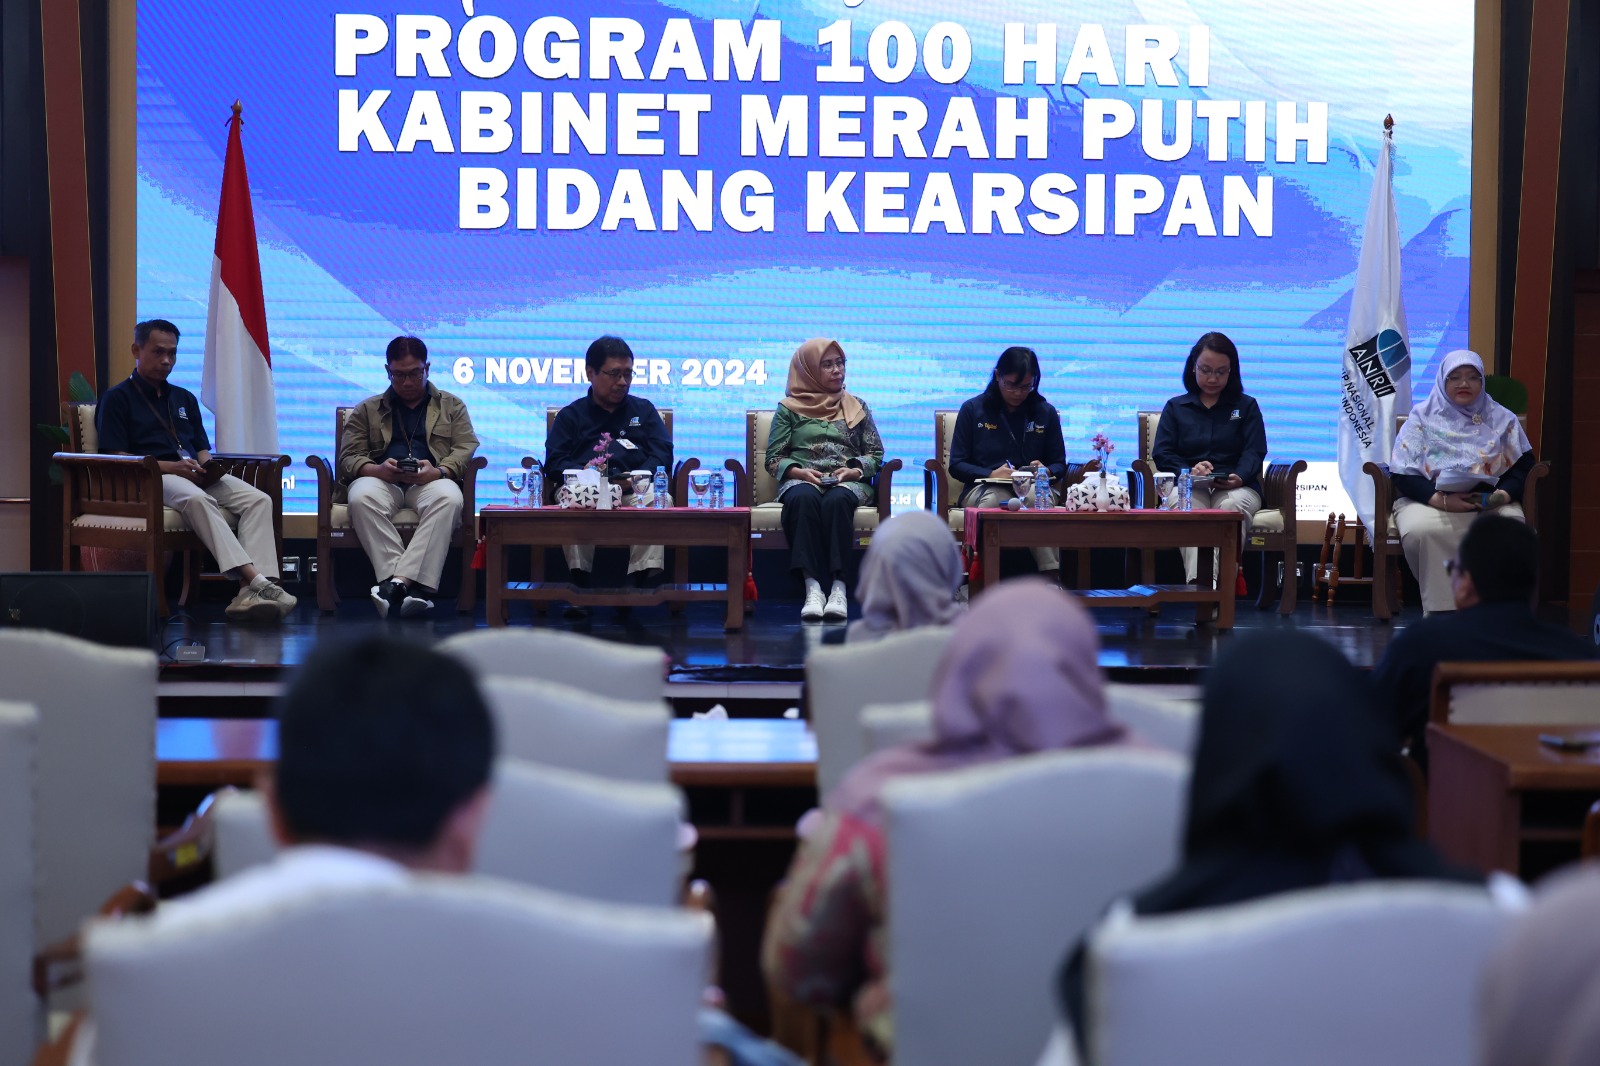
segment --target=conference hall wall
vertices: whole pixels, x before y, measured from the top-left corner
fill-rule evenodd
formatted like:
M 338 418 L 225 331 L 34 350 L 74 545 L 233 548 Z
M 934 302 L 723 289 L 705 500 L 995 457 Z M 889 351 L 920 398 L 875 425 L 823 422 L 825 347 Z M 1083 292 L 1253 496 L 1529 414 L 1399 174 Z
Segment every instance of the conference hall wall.
M 1005 345 L 1034 346 L 1046 367 L 1041 390 L 1062 410 L 1070 455 L 1082 460 L 1096 431 L 1111 435 L 1123 464 L 1135 456 L 1135 414 L 1178 392 L 1182 359 L 1201 332 L 1223 329 L 1240 345 L 1245 385 L 1265 410 L 1272 457 L 1312 460 L 1309 486 L 1333 485 L 1340 363 L 1348 307 L 1384 114 L 1397 118 L 1395 183 L 1416 388 L 1425 390 L 1441 353 L 1467 344 L 1473 10 L 1470 2 L 1285 4 L 1263 0 L 990 0 L 781 0 L 733 5 L 719 0 L 409 0 L 400 8 L 357 0 L 284 0 L 248 8 L 193 0 L 138 0 L 138 308 L 184 330 L 176 380 L 198 391 L 228 106 L 242 99 L 284 451 L 295 459 L 288 509 L 314 511 L 315 487 L 301 459 L 332 450 L 333 408 L 385 388 L 381 351 L 396 333 L 417 333 L 429 342 L 435 383 L 467 401 L 491 466 L 479 500 L 505 500 L 500 470 L 544 446 L 544 409 L 582 394 L 582 351 L 601 332 L 626 336 L 641 361 L 636 390 L 677 412 L 678 453 L 715 463 L 743 453 L 744 411 L 777 403 L 795 345 L 815 334 L 838 337 L 849 355 L 848 386 L 872 406 L 890 454 L 918 463 L 932 453 L 931 412 L 977 393 Z M 896 505 L 920 504 L 920 477 L 904 478 Z M 1326 514 L 1328 496 L 1303 493 L 1302 514 Z

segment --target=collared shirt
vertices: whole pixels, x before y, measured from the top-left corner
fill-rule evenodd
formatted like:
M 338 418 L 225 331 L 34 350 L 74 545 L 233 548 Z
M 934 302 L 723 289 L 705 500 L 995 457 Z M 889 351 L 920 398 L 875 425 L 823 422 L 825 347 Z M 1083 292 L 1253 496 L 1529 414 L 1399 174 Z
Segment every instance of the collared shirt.
M 430 381 L 427 387 L 427 402 L 419 406 L 425 420 L 425 446 L 435 465 L 454 480 L 462 482 L 479 443 L 465 405 L 457 396 L 436 388 Z M 338 463 L 339 478 L 346 484 L 356 480 L 361 469 L 369 463 L 382 463 L 388 455 L 396 435 L 393 408 L 400 405 L 392 398 L 392 391 L 388 390 L 361 401 L 347 416 L 339 444 Z
M 382 458 L 426 460 L 431 463 L 436 462 L 428 447 L 426 420 L 430 397 L 425 393 L 415 407 L 408 407 L 390 388 L 387 399 L 392 412 L 391 441 Z
M 991 405 L 986 393 L 967 399 L 959 410 L 953 431 L 950 458 L 950 475 L 970 486 L 1008 462 L 1014 469 L 1025 469 L 1036 460 L 1047 466 L 1053 482 L 1059 483 L 1066 473 L 1066 457 L 1063 433 L 1058 411 L 1047 401 L 1034 394 L 1014 412 L 1008 410 L 1003 401 L 997 400 Z
M 597 455 L 595 448 L 602 434 L 610 433 L 612 440 L 609 452 L 614 464 L 633 470 L 655 470 L 659 465 L 670 475 L 673 469 L 672 440 L 658 411 L 650 401 L 629 393 L 615 411 L 607 411 L 594 402 L 592 390 L 558 412 L 547 438 L 544 468 L 549 476 L 559 476 L 563 470 L 585 467 Z M 630 449 L 618 441 L 626 441 L 634 446 Z
M 135 372 L 122 382 L 106 391 L 95 409 L 100 453 L 150 456 L 163 461 L 175 461 L 186 456 L 192 459 L 212 448 L 204 427 L 199 402 L 189 390 L 167 383 L 158 388 L 145 381 Z
M 1221 399 L 1208 409 L 1197 392 L 1170 398 L 1161 414 L 1152 450 L 1152 458 L 1158 470 L 1176 474 L 1203 461 L 1212 463 L 1214 473 L 1221 475 L 1237 474 L 1245 486 L 1259 489 L 1259 481 L 1268 448 L 1264 425 L 1258 404 L 1252 397 L 1242 393 L 1232 399 Z

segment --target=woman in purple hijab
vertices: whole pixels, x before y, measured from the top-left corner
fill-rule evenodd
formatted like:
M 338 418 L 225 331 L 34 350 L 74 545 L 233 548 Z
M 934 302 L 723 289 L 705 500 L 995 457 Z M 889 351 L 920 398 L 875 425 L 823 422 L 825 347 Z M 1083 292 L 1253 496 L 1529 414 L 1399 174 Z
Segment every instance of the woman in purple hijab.
M 821 819 L 803 841 L 768 921 L 762 961 L 770 985 L 795 1002 L 852 1010 L 864 1036 L 886 1054 L 893 1047 L 882 939 L 886 932 L 885 837 L 880 798 L 884 783 L 899 776 L 955 770 L 1039 751 L 1127 743 L 1129 734 L 1107 716 L 1097 630 L 1091 617 L 1069 594 L 1037 578 L 1009 582 L 981 596 L 956 624 L 948 652 L 932 681 L 933 740 L 883 751 L 857 764 L 828 799 Z

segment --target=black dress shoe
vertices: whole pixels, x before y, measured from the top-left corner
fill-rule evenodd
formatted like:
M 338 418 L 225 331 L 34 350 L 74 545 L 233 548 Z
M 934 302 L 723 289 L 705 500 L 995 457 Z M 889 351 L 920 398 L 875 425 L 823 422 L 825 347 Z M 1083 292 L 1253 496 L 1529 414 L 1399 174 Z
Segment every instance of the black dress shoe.
M 663 568 L 653 567 L 634 572 L 631 576 L 634 586 L 641 589 L 654 589 L 659 587 L 664 583 L 665 573 Z

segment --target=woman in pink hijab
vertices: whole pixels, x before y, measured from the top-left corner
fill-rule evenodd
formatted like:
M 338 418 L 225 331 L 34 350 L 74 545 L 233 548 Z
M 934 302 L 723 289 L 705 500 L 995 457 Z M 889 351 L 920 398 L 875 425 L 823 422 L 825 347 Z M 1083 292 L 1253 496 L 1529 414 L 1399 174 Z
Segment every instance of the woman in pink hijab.
M 1039 751 L 1118 744 L 1129 741 L 1129 733 L 1107 716 L 1103 676 L 1098 665 L 1099 639 L 1092 617 L 1069 594 L 1039 579 L 1005 583 L 981 597 L 955 627 L 949 649 L 932 685 L 933 740 L 883 751 L 860 762 L 825 800 L 822 819 L 804 838 L 767 924 L 762 963 L 770 985 L 790 999 L 809 1004 L 853 1009 L 864 1036 L 886 1053 L 893 1046 L 882 941 L 886 930 L 884 875 L 885 830 L 880 802 L 883 785 L 899 776 L 955 770 Z

